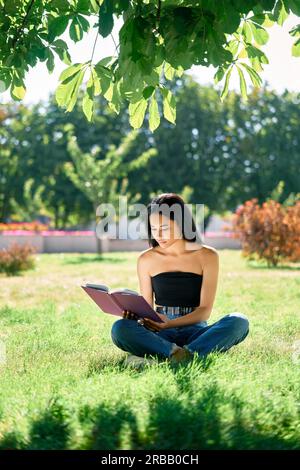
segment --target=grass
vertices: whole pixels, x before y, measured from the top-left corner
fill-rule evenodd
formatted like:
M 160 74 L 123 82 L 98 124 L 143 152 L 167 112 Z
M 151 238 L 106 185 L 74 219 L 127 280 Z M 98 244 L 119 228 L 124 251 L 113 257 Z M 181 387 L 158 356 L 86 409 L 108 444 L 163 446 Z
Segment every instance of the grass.
M 106 253 L 100 261 L 95 255 L 70 254 L 38 255 L 36 268 L 20 276 L 8 277 L 1 276 L 0 340 L 6 344 L 7 365 L 0 365 L 0 449 L 170 449 L 300 449 L 300 364 L 292 360 L 293 344 L 300 339 L 300 322 L 299 309 L 300 291 L 299 266 L 271 269 L 248 263 L 240 257 L 240 251 L 219 251 L 221 267 L 218 290 L 211 322 L 232 311 L 241 311 L 249 317 L 251 330 L 245 341 L 224 354 L 212 354 L 206 364 L 196 360 L 185 366 L 170 366 L 167 361 L 150 366 L 139 372 L 122 367 L 122 359 L 127 355 L 113 344 L 110 337 L 110 329 L 116 317 L 102 313 L 79 286 L 86 281 L 101 281 L 112 287 L 124 286 L 137 289 L 136 263 L 137 253 Z

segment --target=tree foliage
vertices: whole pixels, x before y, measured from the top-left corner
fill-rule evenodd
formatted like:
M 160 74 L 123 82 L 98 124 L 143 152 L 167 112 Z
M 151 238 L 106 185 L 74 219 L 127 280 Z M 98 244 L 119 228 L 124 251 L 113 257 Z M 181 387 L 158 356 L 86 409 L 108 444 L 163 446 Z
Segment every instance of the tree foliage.
M 65 62 L 67 66 L 60 76 L 60 83 L 57 89 L 56 98 L 59 105 L 70 111 L 74 108 L 80 87 L 84 84 L 85 94 L 82 104 L 83 111 L 89 121 L 93 120 L 96 96 L 102 95 L 111 109 L 118 114 L 124 101 L 128 104 L 130 123 L 133 128 L 141 128 L 147 109 L 149 113 L 149 127 L 152 132 L 159 126 L 161 115 L 172 124 L 176 123 L 176 102 L 168 84 L 194 65 L 216 66 L 215 83 L 223 81 L 222 100 L 227 96 L 232 69 L 236 69 L 239 74 L 242 97 L 247 98 L 246 74 L 256 88 L 261 85 L 260 73 L 269 60 L 260 48 L 268 42 L 268 28 L 275 23 L 282 25 L 291 12 L 300 16 L 300 0 L 93 0 L 18 0 L 10 1 L 0 0 L 0 90 L 9 90 L 13 100 L 22 100 L 25 94 L 25 76 L 29 69 L 44 61 L 50 73 L 54 70 L 56 57 Z M 78 43 L 91 28 L 97 29 L 97 36 L 89 60 L 83 63 L 72 63 L 67 44 L 60 36 L 67 34 L 73 42 Z M 93 58 L 98 36 L 106 37 L 112 35 L 116 18 L 121 18 L 123 22 L 114 55 L 94 63 Z M 300 56 L 300 24 L 289 32 L 295 39 L 292 51 L 293 56 Z M 160 111 L 157 102 L 160 95 L 164 105 Z

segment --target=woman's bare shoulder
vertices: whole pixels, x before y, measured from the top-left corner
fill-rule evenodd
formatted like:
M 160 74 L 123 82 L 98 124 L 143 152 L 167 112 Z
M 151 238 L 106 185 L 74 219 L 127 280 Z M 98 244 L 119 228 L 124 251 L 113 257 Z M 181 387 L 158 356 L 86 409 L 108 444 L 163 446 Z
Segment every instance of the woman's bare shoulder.
M 203 245 L 203 247 L 199 252 L 198 254 L 199 258 L 198 258 L 202 265 L 203 269 L 208 266 L 214 267 L 218 270 L 219 260 L 219 255 L 217 250 L 213 247 L 207 245 Z
M 155 264 L 155 254 L 157 257 L 157 253 L 153 250 L 155 249 L 151 247 L 139 253 L 137 260 L 137 267 L 138 271 L 150 273 L 152 268 L 153 264 Z
M 217 250 L 214 248 L 208 245 L 196 243 L 193 243 L 189 244 L 191 245 L 187 244 L 187 248 L 188 250 L 192 250 L 196 255 L 203 256 L 208 256 L 215 253 L 216 254 L 218 254 Z
M 202 250 L 199 251 L 202 251 L 202 254 L 210 256 L 217 255 L 218 255 L 218 251 L 213 247 L 206 245 L 202 245 Z
M 155 248 L 151 247 L 139 253 L 138 258 L 138 264 L 149 265 L 154 258 L 156 255 L 157 257 L 157 251 L 156 253 Z

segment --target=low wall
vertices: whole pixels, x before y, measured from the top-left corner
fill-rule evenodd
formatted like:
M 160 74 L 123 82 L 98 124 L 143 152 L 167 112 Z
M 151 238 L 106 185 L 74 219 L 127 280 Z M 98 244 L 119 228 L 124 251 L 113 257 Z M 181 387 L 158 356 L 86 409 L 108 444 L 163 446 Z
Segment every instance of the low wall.
M 97 240 L 93 231 L 46 231 L 38 233 L 21 231 L 5 231 L 0 234 L 0 249 L 7 248 L 11 243 L 15 242 L 19 244 L 29 243 L 35 247 L 38 253 L 65 253 L 69 252 L 86 253 L 97 253 Z M 125 251 L 141 251 L 149 248 L 147 240 L 138 240 L 110 239 L 106 237 L 101 240 L 102 252 Z M 203 238 L 203 244 L 211 246 L 217 249 L 241 249 L 240 241 L 233 238 L 229 232 L 207 232 Z

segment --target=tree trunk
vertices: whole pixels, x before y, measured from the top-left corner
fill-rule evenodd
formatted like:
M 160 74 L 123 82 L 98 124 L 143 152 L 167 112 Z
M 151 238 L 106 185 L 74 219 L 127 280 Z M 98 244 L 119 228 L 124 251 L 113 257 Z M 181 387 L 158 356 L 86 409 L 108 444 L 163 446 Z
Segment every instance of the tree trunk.
M 96 221 L 95 232 L 96 241 L 97 251 L 98 255 L 102 256 L 102 242 L 101 238 L 97 235 L 96 230 L 97 225 L 101 218 L 98 216 L 96 216 L 96 210 L 98 206 L 94 204 L 94 212 Z
M 102 241 L 97 235 L 96 233 L 97 252 L 101 257 L 102 253 Z

